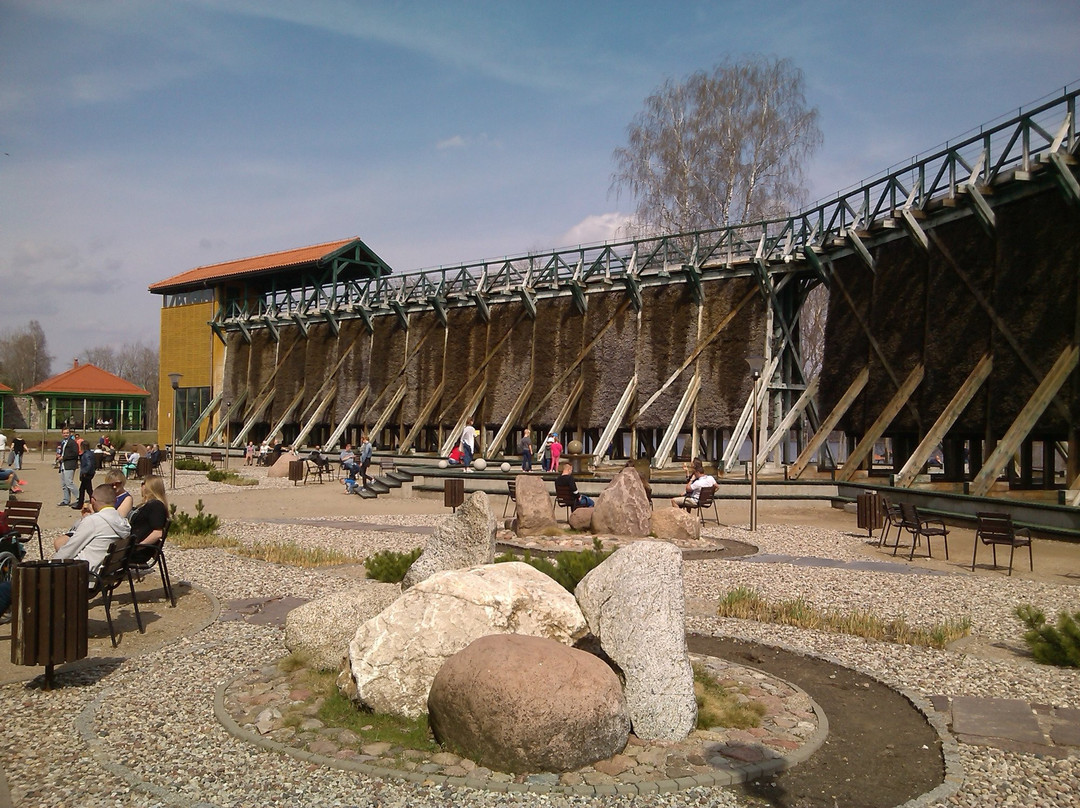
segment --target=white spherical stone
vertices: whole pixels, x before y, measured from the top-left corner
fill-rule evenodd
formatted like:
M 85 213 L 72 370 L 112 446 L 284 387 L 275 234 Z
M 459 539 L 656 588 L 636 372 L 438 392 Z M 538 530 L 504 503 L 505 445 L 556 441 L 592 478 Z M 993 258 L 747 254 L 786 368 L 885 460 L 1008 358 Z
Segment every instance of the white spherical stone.
M 477 458 L 473 461 L 473 466 L 476 470 L 481 471 L 485 470 L 487 466 L 487 460 L 481 457 Z
M 448 462 L 444 459 L 440 459 L 438 462 L 438 468 L 442 469 L 446 469 L 448 466 Z
M 503 462 L 500 467 L 500 468 L 503 473 L 507 473 L 511 470 L 511 465 L 507 462 Z

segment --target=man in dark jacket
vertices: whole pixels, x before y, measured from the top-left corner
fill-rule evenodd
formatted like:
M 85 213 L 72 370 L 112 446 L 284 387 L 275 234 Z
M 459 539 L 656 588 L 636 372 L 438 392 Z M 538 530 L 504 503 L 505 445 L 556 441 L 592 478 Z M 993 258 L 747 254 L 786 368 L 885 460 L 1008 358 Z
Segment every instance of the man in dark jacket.
M 88 444 L 84 444 L 82 453 L 79 458 L 80 485 L 77 504 L 71 505 L 73 509 L 82 510 L 84 503 L 93 492 L 93 482 L 97 465 L 95 452 L 91 450 Z
M 62 499 L 58 506 L 70 506 L 77 493 L 74 481 L 75 470 L 78 464 L 79 458 L 78 447 L 68 428 L 63 428 L 62 433 L 62 440 L 58 452 L 58 458 L 60 469 L 62 493 Z

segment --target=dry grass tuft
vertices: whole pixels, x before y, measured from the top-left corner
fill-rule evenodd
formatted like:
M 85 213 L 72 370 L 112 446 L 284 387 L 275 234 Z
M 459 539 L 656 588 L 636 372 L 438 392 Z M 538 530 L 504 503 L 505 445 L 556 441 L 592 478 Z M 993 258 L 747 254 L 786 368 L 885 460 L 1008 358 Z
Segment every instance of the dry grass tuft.
M 755 620 L 856 636 L 881 641 L 942 649 L 952 642 L 970 633 L 971 621 L 968 616 L 947 620 L 927 628 L 908 625 L 902 617 L 887 621 L 867 611 L 859 610 L 848 612 L 817 610 L 802 599 L 770 603 L 757 592 L 743 586 L 728 592 L 720 599 L 718 616 Z

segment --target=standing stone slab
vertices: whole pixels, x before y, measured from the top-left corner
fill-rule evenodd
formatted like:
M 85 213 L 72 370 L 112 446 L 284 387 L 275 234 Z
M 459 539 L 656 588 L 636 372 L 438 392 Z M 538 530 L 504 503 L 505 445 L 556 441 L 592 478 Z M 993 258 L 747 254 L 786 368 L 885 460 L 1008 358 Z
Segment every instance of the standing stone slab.
M 625 675 L 625 693 L 634 733 L 642 739 L 679 741 L 695 728 L 697 712 L 692 673 L 685 640 L 684 595 L 681 550 L 673 544 L 644 541 L 623 547 L 590 572 L 577 586 L 575 594 L 591 631 L 599 640 L 602 648 Z
M 476 491 L 454 513 L 438 524 L 425 549 L 408 570 L 402 581 L 402 589 L 408 589 L 436 572 L 467 568 L 494 562 L 497 524 L 487 494 L 482 491 Z
M 530 536 L 541 535 L 558 526 L 552 515 L 552 502 L 543 479 L 539 475 L 522 474 L 515 477 L 515 517 L 514 530 L 520 536 Z
M 414 586 L 380 614 L 360 626 L 349 646 L 349 668 L 338 678 L 338 688 L 375 711 L 412 717 L 425 713 L 431 682 L 446 660 L 480 637 L 495 634 L 521 634 L 543 637 L 570 645 L 588 632 L 585 620 L 573 596 L 549 577 L 522 562 L 511 562 L 437 573 Z
M 622 470 L 599 496 L 592 514 L 592 531 L 597 534 L 638 537 L 649 536 L 652 509 L 640 476 L 636 470 L 628 467 Z

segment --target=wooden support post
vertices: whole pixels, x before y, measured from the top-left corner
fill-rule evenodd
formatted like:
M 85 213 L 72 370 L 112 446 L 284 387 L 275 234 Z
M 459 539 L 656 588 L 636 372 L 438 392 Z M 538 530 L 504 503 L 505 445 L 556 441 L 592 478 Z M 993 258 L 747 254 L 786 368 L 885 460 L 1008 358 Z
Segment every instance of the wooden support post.
M 788 432 L 816 394 L 818 387 L 818 380 L 816 376 L 810 383 L 792 408 L 776 427 L 758 454 L 758 466 L 763 465 L 766 459 Z
M 907 402 L 924 377 L 925 371 L 923 364 L 917 364 L 865 434 L 861 439 L 837 476 L 839 481 L 848 481 L 853 478 L 859 465 L 865 460 L 870 457 L 876 442 L 884 433 L 895 417 Z
M 700 390 L 701 381 L 698 374 L 694 374 L 678 405 L 653 457 L 652 464 L 654 468 L 661 469 L 667 466 L 672 447 Z M 694 448 L 691 442 L 690 456 L 694 456 Z
M 1012 456 L 1020 446 L 1034 425 L 1076 367 L 1080 351 L 1076 346 L 1067 346 L 995 448 L 972 482 L 968 492 L 975 496 L 985 496 Z
M 897 487 L 906 488 L 910 486 L 919 472 L 929 459 L 934 449 L 942 440 L 992 372 L 993 362 L 990 354 L 985 354 L 976 365 L 900 471 L 893 484 Z

